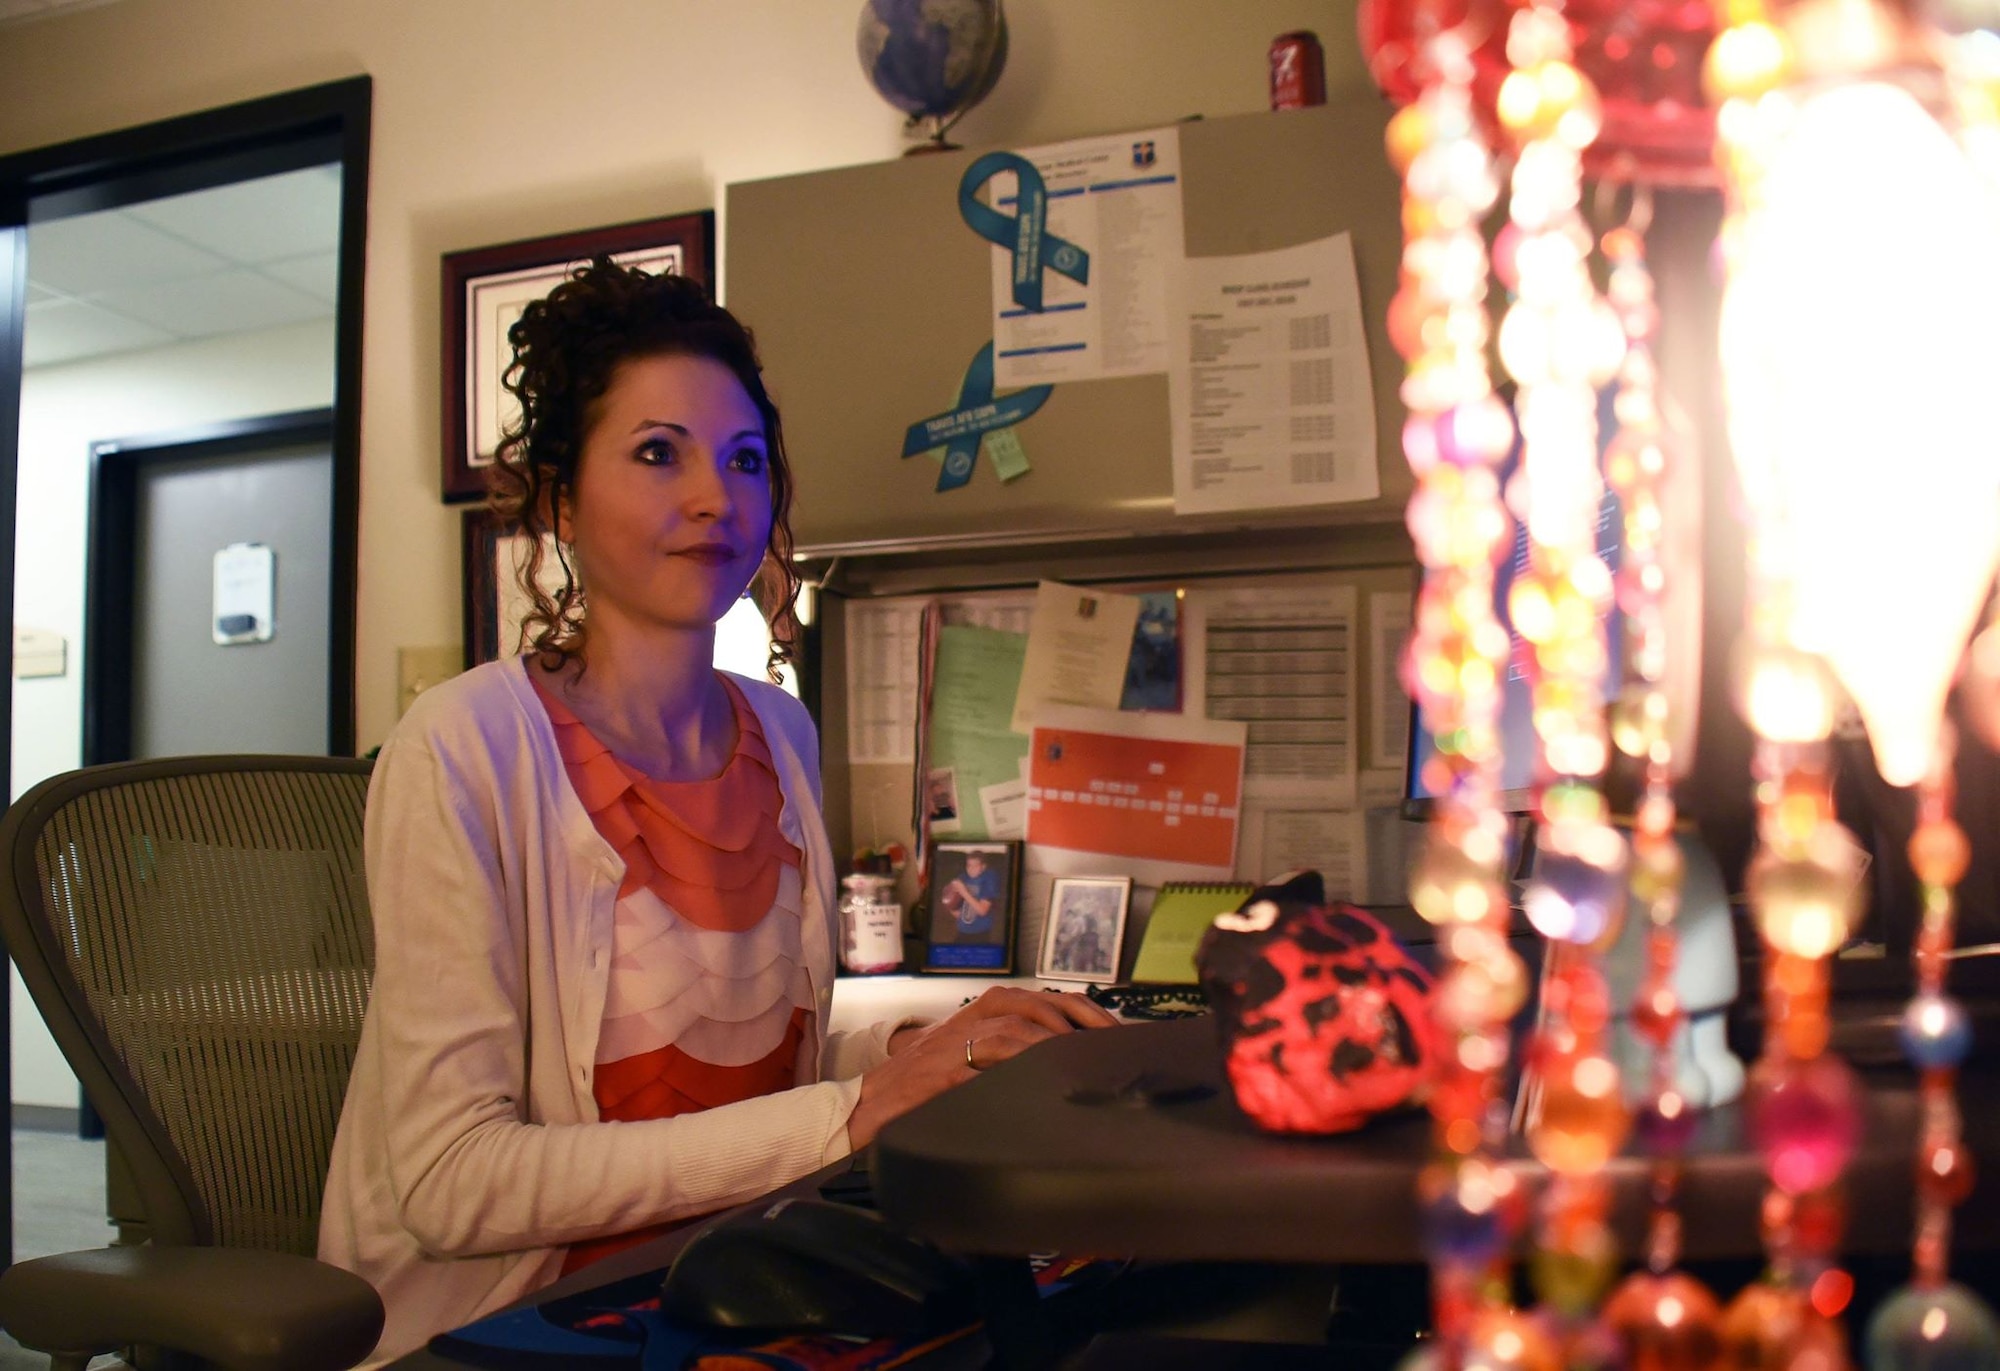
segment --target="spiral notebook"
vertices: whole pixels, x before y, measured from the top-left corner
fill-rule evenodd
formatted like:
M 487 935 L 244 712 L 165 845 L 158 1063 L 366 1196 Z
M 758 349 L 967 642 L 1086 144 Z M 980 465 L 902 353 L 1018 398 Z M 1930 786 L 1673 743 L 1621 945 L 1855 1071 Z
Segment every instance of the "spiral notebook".
M 1195 956 L 1200 940 L 1216 915 L 1237 909 L 1256 887 L 1246 882 L 1171 882 L 1159 887 L 1130 976 L 1135 984 L 1193 985 L 1197 979 Z

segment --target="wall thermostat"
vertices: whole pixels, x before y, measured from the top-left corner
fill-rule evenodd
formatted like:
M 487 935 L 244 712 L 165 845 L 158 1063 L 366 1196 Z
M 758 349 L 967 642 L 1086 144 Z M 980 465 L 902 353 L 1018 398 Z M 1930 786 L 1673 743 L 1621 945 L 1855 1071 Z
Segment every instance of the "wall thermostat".
M 274 635 L 275 552 L 266 544 L 244 542 L 229 545 L 214 555 L 212 637 L 217 645 L 233 645 L 269 641 Z

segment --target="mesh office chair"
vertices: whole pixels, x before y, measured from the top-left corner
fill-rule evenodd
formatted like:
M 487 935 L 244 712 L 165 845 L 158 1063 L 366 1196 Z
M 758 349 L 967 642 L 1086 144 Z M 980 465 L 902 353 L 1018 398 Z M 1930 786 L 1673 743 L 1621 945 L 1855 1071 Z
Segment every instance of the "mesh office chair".
M 338 1371 L 362 1361 L 379 1336 L 384 1312 L 373 1289 L 352 1274 L 312 1260 L 329 1152 L 358 1040 L 373 961 L 360 845 L 368 763 L 342 759 L 248 756 L 164 759 L 87 768 L 32 788 L 0 819 L 0 932 L 50 1030 L 134 1174 L 152 1241 L 20 1262 L 0 1277 L 0 1324 L 25 1346 L 55 1354 L 55 1371 L 81 1371 L 91 1356 L 127 1348 L 162 1349 L 231 1371 Z

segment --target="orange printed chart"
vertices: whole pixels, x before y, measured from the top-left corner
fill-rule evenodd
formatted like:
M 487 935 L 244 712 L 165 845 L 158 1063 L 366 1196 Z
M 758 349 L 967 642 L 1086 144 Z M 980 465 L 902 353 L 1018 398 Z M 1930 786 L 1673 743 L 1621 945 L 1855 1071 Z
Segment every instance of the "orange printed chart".
M 1033 847 L 1122 858 L 1132 862 L 1225 872 L 1233 868 L 1241 808 L 1244 749 L 1243 725 L 1219 721 L 1170 719 L 1102 711 L 1052 710 L 1037 720 L 1031 736 L 1028 800 L 1028 842 Z

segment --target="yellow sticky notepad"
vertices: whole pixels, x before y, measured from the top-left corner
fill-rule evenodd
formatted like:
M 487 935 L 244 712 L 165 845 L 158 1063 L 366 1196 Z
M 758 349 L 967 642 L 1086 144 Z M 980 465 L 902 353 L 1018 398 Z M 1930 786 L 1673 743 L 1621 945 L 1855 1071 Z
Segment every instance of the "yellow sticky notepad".
M 1201 938 L 1217 914 L 1237 909 L 1255 888 L 1250 882 L 1233 883 L 1170 883 L 1162 886 L 1151 911 L 1132 972 L 1132 981 L 1144 984 L 1193 984 L 1197 979 L 1195 956 Z

